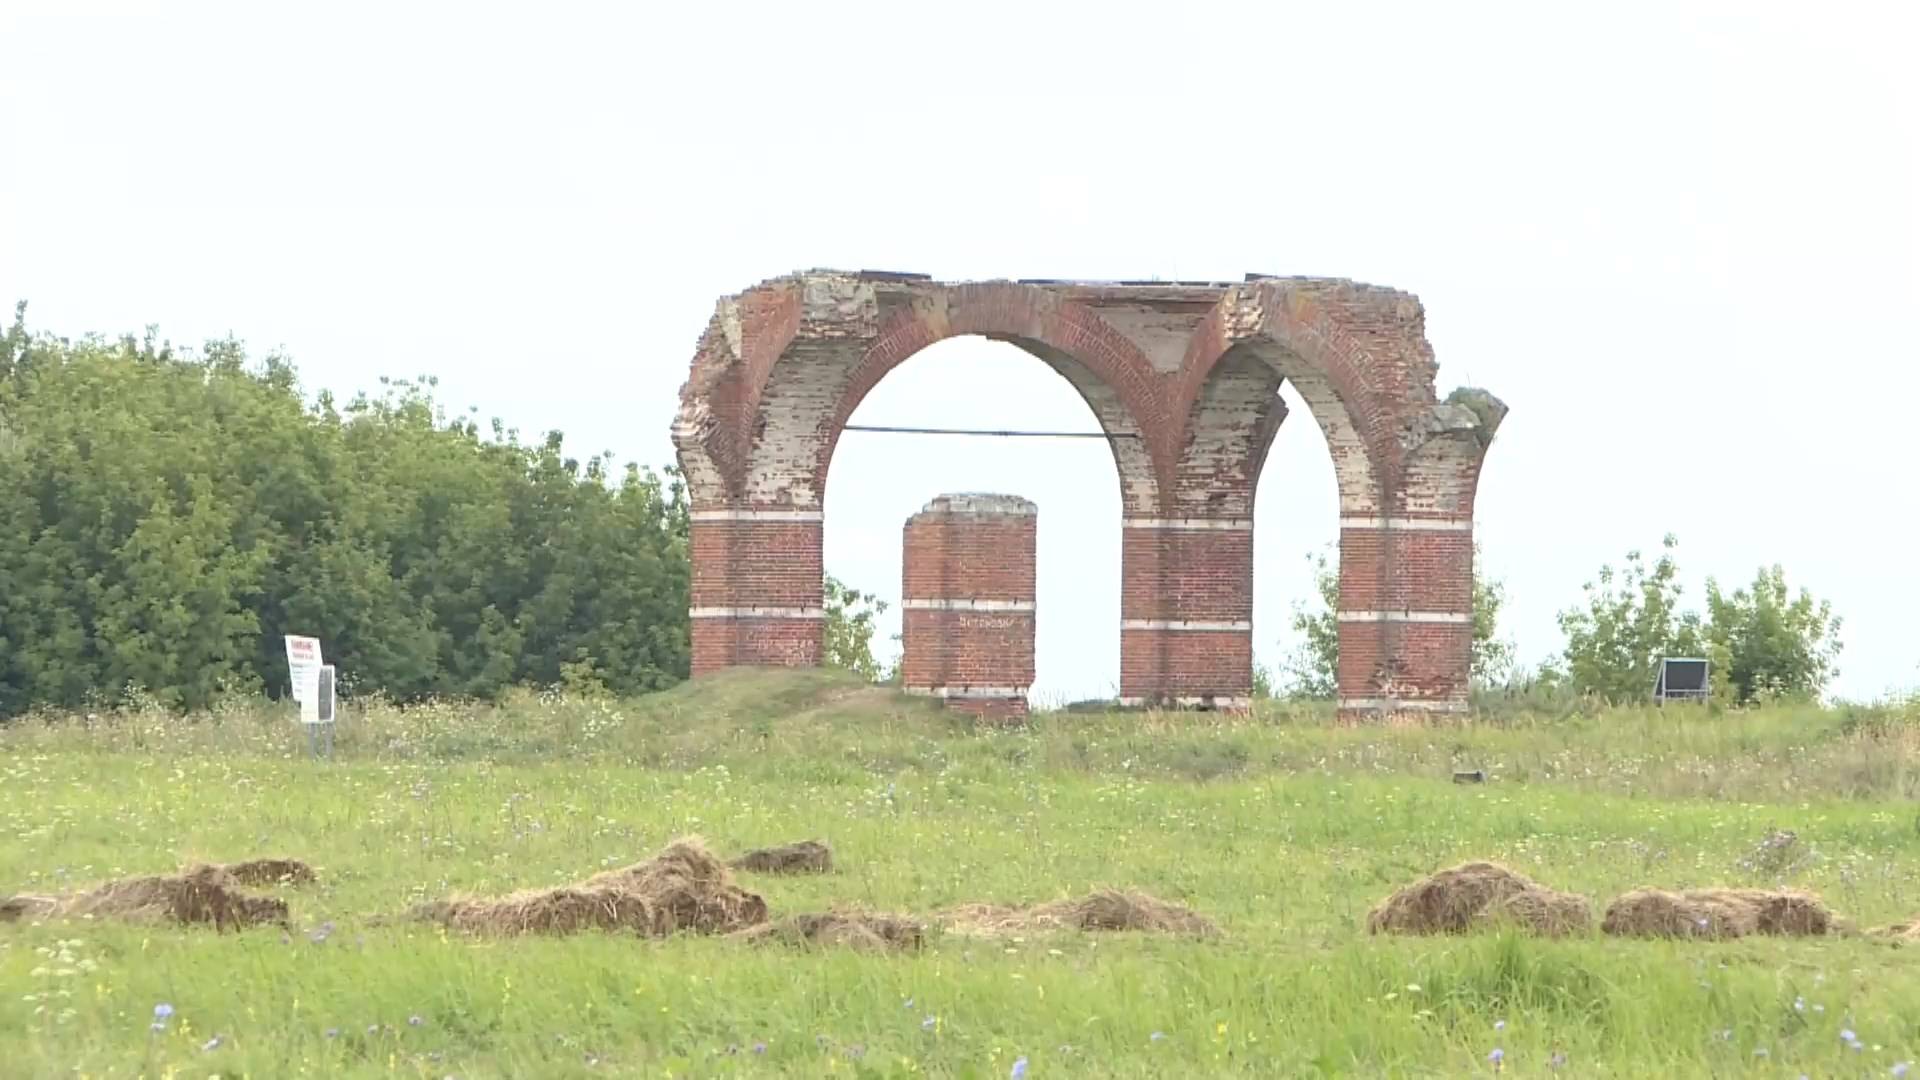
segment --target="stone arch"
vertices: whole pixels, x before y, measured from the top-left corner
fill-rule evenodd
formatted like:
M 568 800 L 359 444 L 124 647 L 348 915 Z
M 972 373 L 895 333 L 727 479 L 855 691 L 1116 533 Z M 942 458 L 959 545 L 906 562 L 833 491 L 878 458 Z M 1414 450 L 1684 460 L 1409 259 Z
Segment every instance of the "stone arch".
M 695 672 L 738 663 L 818 663 L 820 643 L 820 541 L 826 474 L 841 430 L 866 394 L 898 364 L 935 341 L 971 334 L 1014 343 L 1069 379 L 1109 435 L 1123 491 L 1122 698 L 1237 707 L 1251 684 L 1251 510 L 1261 466 L 1285 412 L 1277 393 L 1282 380 L 1292 383 L 1327 437 L 1341 501 L 1341 708 L 1345 717 L 1419 715 L 1464 708 L 1467 676 L 1461 588 L 1470 589 L 1472 505 L 1482 457 L 1506 408 L 1484 392 L 1462 392 L 1438 402 L 1420 304 L 1408 294 L 1339 280 L 1250 276 L 1245 283 L 935 282 L 917 275 L 815 271 L 772 281 L 721 302 L 699 344 L 673 432 L 693 506 Z
M 893 314 L 848 372 L 824 430 L 815 463 L 812 488 L 823 499 L 832 456 L 844 427 L 867 394 L 894 369 L 930 345 L 953 337 L 976 336 L 1011 343 L 1041 361 L 1071 384 L 1106 432 L 1120 481 L 1123 507 L 1157 506 L 1166 470 L 1163 437 L 1165 426 L 1160 379 L 1139 349 L 1085 306 L 1028 285 L 993 282 L 959 285 L 919 297 Z

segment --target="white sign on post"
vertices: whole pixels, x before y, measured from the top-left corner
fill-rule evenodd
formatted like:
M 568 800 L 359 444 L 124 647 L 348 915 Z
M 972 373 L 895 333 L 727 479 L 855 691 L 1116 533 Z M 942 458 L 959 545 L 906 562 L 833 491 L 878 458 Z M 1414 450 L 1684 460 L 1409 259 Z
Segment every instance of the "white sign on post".
M 285 644 L 287 659 L 290 671 L 293 698 L 302 703 L 304 720 L 308 703 L 316 701 L 318 671 L 323 661 L 318 638 L 285 635 Z

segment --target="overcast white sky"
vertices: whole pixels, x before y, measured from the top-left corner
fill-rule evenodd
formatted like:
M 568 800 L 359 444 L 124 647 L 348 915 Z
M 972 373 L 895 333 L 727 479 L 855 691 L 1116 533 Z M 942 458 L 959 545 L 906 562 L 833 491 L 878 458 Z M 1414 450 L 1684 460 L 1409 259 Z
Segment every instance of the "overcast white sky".
M 0 300 L 28 299 L 32 326 L 67 334 L 160 328 L 177 343 L 228 334 L 293 355 L 308 388 L 371 389 L 380 375 L 438 374 L 445 400 L 533 433 L 559 427 L 574 450 L 661 465 L 673 460 L 668 428 L 693 345 L 719 296 L 799 267 L 896 268 L 944 277 L 1237 278 L 1249 271 L 1350 277 L 1413 291 L 1425 303 L 1442 386 L 1486 385 L 1513 407 L 1487 462 L 1477 511 L 1486 569 L 1509 587 L 1506 630 L 1531 662 L 1558 650 L 1556 619 L 1599 564 L 1675 531 L 1694 600 L 1706 575 L 1743 580 L 1775 560 L 1847 618 L 1839 693 L 1865 698 L 1920 682 L 1915 425 L 1920 416 L 1920 70 L 1914 5 L 1228 4 L 523 4 L 276 5 L 0 3 Z M 1041 506 L 1039 697 L 1110 695 L 1117 681 L 1118 492 L 1103 445 L 848 435 L 830 475 L 827 568 L 852 583 L 897 601 L 902 520 L 943 490 L 1010 490 Z M 864 423 L 1093 428 L 1092 416 L 1062 380 L 1009 346 L 959 339 L 928 350 L 891 375 L 860 409 Z M 1319 433 L 1298 407 L 1266 464 L 1257 511 L 1256 651 L 1271 664 L 1287 651 L 1287 611 L 1308 587 L 1305 556 L 1335 540 L 1335 490 Z

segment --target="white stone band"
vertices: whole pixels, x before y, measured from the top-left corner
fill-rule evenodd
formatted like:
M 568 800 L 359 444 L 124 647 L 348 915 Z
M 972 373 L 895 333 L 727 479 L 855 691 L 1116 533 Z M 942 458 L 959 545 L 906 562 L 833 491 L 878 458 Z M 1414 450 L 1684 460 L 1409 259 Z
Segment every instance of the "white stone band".
M 711 606 L 690 608 L 690 618 L 748 618 L 771 619 L 819 620 L 826 618 L 824 609 L 816 607 L 750 607 Z
M 1337 708 L 1341 710 L 1447 712 L 1466 712 L 1470 709 L 1466 702 L 1441 700 L 1374 698 L 1342 698 L 1337 701 Z
M 820 510 L 754 509 L 715 509 L 711 510 L 698 510 L 690 512 L 690 520 L 696 522 L 822 522 L 825 514 Z
M 1249 696 L 1215 695 L 1213 696 L 1181 696 L 1168 699 L 1156 699 L 1178 707 L 1210 707 L 1222 709 L 1250 709 L 1253 701 Z M 1116 702 L 1120 707 L 1133 708 L 1146 707 L 1154 702 L 1144 697 L 1120 697 Z
M 1123 528 L 1174 530 L 1252 531 L 1253 526 L 1252 519 L 1160 518 L 1123 518 Z
M 1252 627 L 1251 620 L 1224 620 L 1220 621 L 1192 620 L 1122 619 L 1121 630 L 1149 630 L 1209 632 L 1250 631 Z
M 1027 687 L 1006 686 L 1002 687 L 958 687 L 937 686 L 933 687 L 907 687 L 903 688 L 906 693 L 920 696 L 929 696 L 947 699 L 999 699 L 1024 698 L 1028 691 Z
M 1429 531 L 1468 532 L 1472 530 L 1473 524 L 1471 520 L 1394 517 L 1344 517 L 1339 518 L 1339 527 L 1343 529 L 1388 529 L 1406 531 Z
M 1473 617 L 1471 613 L 1453 612 L 1391 611 L 1339 611 L 1336 619 L 1341 622 L 1376 622 L 1381 621 L 1409 623 L 1444 624 L 1470 624 Z
M 904 599 L 901 608 L 908 610 L 932 610 L 998 612 L 1035 612 L 1036 601 L 1028 600 L 920 599 Z

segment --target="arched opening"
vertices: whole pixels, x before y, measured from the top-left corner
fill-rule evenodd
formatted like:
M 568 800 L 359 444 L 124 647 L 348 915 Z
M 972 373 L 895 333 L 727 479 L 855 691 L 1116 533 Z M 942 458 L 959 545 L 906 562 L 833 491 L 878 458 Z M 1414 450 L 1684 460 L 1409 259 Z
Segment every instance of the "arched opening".
M 1037 677 L 1029 697 L 1036 707 L 1116 695 L 1118 682 L 1121 486 L 1114 452 L 1105 438 L 1023 438 L 849 431 L 833 447 L 825 483 L 824 570 L 844 584 L 887 601 L 875 637 L 875 653 L 884 663 L 897 662 L 902 621 L 902 531 L 905 521 L 938 494 L 978 491 L 1019 495 L 1038 504 L 1035 642 Z M 1102 433 L 1101 421 L 1075 383 L 1019 345 L 970 335 L 944 339 L 913 354 L 873 385 L 848 418 L 849 425 L 978 430 Z
M 1329 463 L 1329 448 L 1325 434 L 1293 383 L 1283 381 L 1277 392 L 1290 416 L 1272 442 L 1255 487 L 1253 591 L 1254 663 L 1273 679 L 1276 692 L 1288 689 L 1289 668 L 1301 643 L 1292 626 L 1297 606 L 1311 612 L 1322 608 L 1314 557 L 1325 556 L 1332 571 L 1337 573 L 1340 510 L 1338 483 Z

